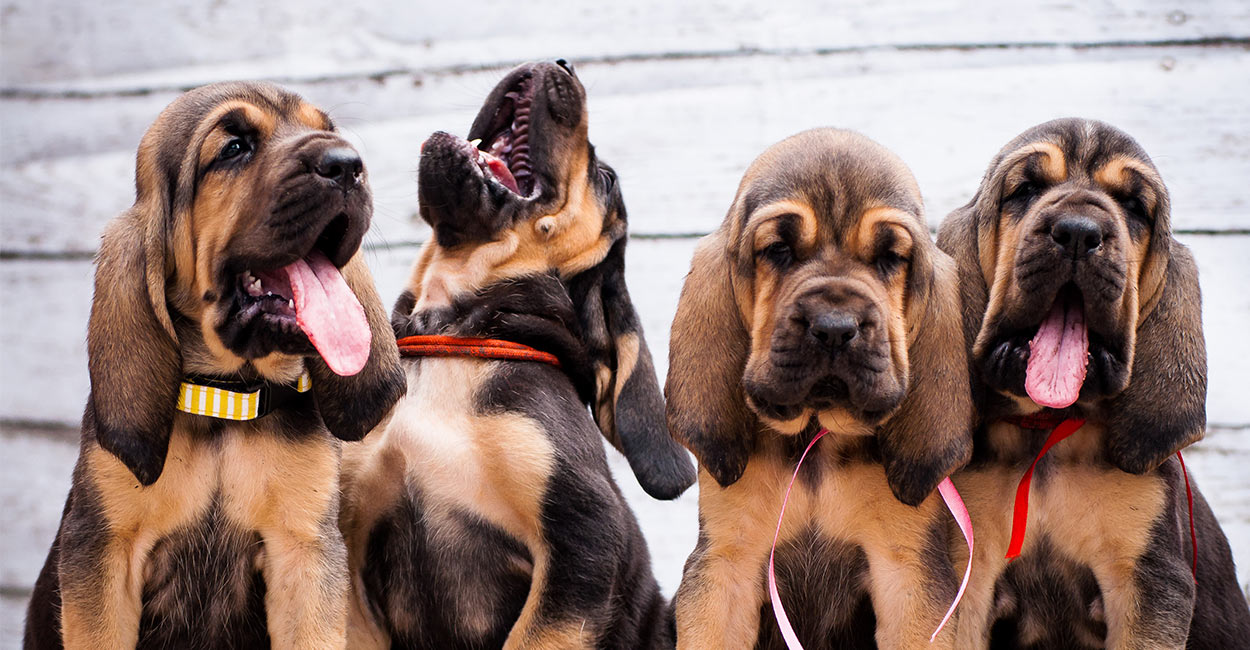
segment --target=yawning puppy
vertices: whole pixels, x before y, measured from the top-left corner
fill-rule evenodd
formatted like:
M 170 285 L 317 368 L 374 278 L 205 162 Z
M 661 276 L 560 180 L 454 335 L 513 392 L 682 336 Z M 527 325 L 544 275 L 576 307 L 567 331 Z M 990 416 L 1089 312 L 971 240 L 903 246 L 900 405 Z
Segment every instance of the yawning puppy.
M 624 282 L 625 210 L 613 170 L 597 160 L 587 138 L 586 94 L 568 64 L 562 62 L 519 66 L 491 93 L 469 132 L 472 143 L 443 132 L 432 135 L 423 146 L 419 170 L 420 214 L 434 229 L 392 314 L 396 334 L 497 338 L 531 346 L 556 357 L 560 367 L 537 361 L 426 357 L 405 360 L 410 388 L 385 425 L 371 435 L 369 444 L 345 454 L 343 527 L 356 591 L 352 615 L 352 647 L 642 648 L 672 646 L 671 620 L 650 570 L 647 548 L 633 516 L 609 474 L 600 433 L 624 452 L 643 487 L 656 498 L 674 498 L 693 482 L 693 469 L 685 452 L 669 438 L 650 356 Z
M 142 139 L 137 156 L 135 205 L 110 223 L 101 241 L 87 341 L 91 389 L 83 421 L 81 449 L 63 519 L 31 601 L 25 647 L 130 648 L 333 648 L 345 643 L 348 578 L 343 540 L 337 528 L 340 442 L 362 438 L 400 396 L 404 382 L 393 337 L 358 249 L 373 212 L 362 161 L 324 113 L 276 85 L 226 82 L 188 92 L 165 109 Z
M 1033 127 L 1006 145 L 992 162 L 974 199 L 944 221 L 937 242 L 958 261 L 966 331 L 981 419 L 971 464 L 954 478 L 976 525 L 974 572 L 958 618 L 961 647 L 984 647 L 995 630 L 994 645 L 1045 645 L 1047 639 L 1062 639 L 1047 628 L 1082 629 L 1083 644 L 1104 627 L 1106 647 L 1236 647 L 1250 641 L 1250 611 L 1238 586 L 1227 542 L 1201 493 L 1194 493 L 1193 516 L 1197 531 L 1196 587 L 1185 486 L 1177 451 L 1202 437 L 1205 427 L 1206 362 L 1196 266 L 1189 251 L 1172 237 L 1168 191 L 1149 157 L 1131 137 L 1105 123 L 1065 118 Z M 1058 421 L 1082 417 L 1086 423 L 1037 462 L 1019 561 L 1007 566 L 1017 485 Z M 1034 605 L 1052 594 L 1069 594 L 1078 602 L 1064 609 Z
M 971 446 L 971 409 L 954 265 L 929 239 L 918 186 L 906 166 L 893 154 L 861 134 L 817 128 L 786 139 L 761 154 L 747 170 L 721 228 L 699 242 L 672 328 L 667 393 L 670 430 L 698 456 L 700 534 L 675 599 L 679 644 L 686 648 L 782 647 L 766 597 L 765 571 L 784 492 L 801 453 L 822 427 L 831 431 L 812 451 L 795 484 L 777 551 L 778 585 L 805 648 L 859 647 L 875 643 L 888 648 L 925 647 L 956 592 L 958 581 L 948 555 L 946 525 L 949 517 L 934 487 L 965 462 Z M 949 630 L 938 637 L 936 647 L 951 647 Z

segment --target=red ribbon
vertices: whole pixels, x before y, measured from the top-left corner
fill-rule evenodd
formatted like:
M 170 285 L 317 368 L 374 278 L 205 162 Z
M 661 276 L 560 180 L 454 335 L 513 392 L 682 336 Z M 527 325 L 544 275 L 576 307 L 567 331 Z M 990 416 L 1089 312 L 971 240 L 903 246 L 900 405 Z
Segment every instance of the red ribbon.
M 1081 418 L 1071 418 L 1065 420 L 1053 429 L 1037 456 L 1020 481 L 1017 489 L 1014 508 L 1011 538 L 1006 558 L 1012 560 L 1019 556 L 1023 544 L 1027 520 L 1029 493 L 1032 476 L 1036 465 L 1051 447 L 1069 436 L 1084 425 L 1085 420 Z
M 776 621 L 789 650 L 803 650 L 785 611 L 777 588 L 774 564 L 775 552 L 788 500 L 798 473 L 804 460 L 818 440 L 830 432 L 826 428 L 821 428 L 805 449 L 797 464 L 784 496 L 768 563 L 768 590 Z M 969 580 L 974 546 L 972 525 L 968 511 L 953 483 L 948 476 L 939 484 L 938 489 L 947 507 L 955 518 L 966 540 L 968 547 L 968 562 L 963 579 L 956 596 L 946 614 L 930 638 L 930 643 L 943 628 L 954 612 L 963 595 Z
M 560 368 L 560 362 L 555 355 L 529 346 L 505 340 L 495 339 L 433 335 L 419 335 L 399 338 L 397 342 L 402 356 L 412 357 L 431 356 L 448 356 L 508 360 L 534 361 L 547 363 Z
M 1010 561 L 1020 556 L 1027 523 L 1029 494 L 1032 476 L 1036 465 L 1051 447 L 1068 437 L 1081 428 L 1086 421 L 1082 418 L 1071 418 L 1060 420 L 1058 416 L 1045 412 L 1028 416 L 1013 416 L 1002 419 L 1009 423 L 1026 429 L 1042 429 L 1054 427 L 1034 461 L 1021 479 L 1017 489 L 1013 512 L 1012 534 L 1008 550 L 1005 557 Z M 1185 484 L 1187 501 L 1193 560 L 1191 571 L 1196 583 L 1197 553 L 1197 539 L 1193 511 L 1193 497 L 1187 470 L 1181 453 L 1178 449 L 1176 455 L 1180 463 Z

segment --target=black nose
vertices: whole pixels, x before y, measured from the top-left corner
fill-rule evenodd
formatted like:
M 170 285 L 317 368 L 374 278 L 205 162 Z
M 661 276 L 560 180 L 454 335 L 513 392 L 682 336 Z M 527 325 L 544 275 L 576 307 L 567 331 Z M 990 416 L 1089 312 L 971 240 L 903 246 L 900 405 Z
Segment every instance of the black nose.
M 857 336 L 859 329 L 859 323 L 856 318 L 844 312 L 834 311 L 824 313 L 818 316 L 811 321 L 808 329 L 812 336 L 825 346 L 831 349 L 836 350 L 844 347 L 848 344 Z
M 565 59 L 559 58 L 554 62 L 563 69 L 570 74 L 574 74 L 572 65 L 568 63 Z
M 326 151 L 316 165 L 315 170 L 318 175 L 334 181 L 345 189 L 351 189 L 358 183 L 363 167 L 361 159 L 354 149 L 346 147 L 335 147 Z
M 1076 259 L 1083 258 L 1100 246 L 1103 239 L 1101 228 L 1091 219 L 1084 217 L 1064 217 L 1055 223 L 1051 230 L 1051 237 L 1066 253 L 1069 258 Z

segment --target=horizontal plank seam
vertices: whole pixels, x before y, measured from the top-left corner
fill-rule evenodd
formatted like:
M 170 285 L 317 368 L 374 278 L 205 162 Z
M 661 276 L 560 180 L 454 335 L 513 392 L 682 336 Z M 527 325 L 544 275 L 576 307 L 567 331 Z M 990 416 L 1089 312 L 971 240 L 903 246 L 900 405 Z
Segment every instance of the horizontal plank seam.
M 89 261 L 95 258 L 96 251 L 51 251 L 0 249 L 0 261 Z M 634 240 L 653 241 L 678 240 L 695 240 L 710 234 L 706 232 L 678 232 L 676 233 L 631 233 L 630 238 Z M 1180 229 L 1172 231 L 1175 235 L 1190 236 L 1250 236 L 1250 228 L 1230 228 L 1228 229 Z M 364 249 L 369 252 L 380 252 L 420 248 L 427 240 L 398 241 L 381 244 L 365 244 Z M 936 229 L 930 229 L 931 234 L 936 234 Z
M 1139 48 L 1250 48 L 1250 36 L 1225 35 L 1194 38 L 1064 42 L 1057 41 L 983 43 L 930 43 L 850 46 L 846 47 L 790 48 L 745 47 L 725 50 L 679 51 L 578 57 L 577 64 L 612 64 L 661 61 L 763 57 L 830 56 L 888 51 L 903 52 L 922 52 L 1000 50 L 1101 50 Z M 310 85 L 365 80 L 381 81 L 398 76 L 439 77 L 494 70 L 507 70 L 525 61 L 519 60 L 501 60 L 471 64 L 433 66 L 426 68 L 394 67 L 365 72 L 348 72 L 339 74 L 273 77 L 268 79 L 277 83 Z M 133 88 L 91 90 L 67 88 L 40 88 L 66 82 L 43 82 L 39 83 L 0 88 L 0 99 L 84 99 L 143 96 L 163 92 L 183 92 L 197 85 L 175 83 L 155 84 Z

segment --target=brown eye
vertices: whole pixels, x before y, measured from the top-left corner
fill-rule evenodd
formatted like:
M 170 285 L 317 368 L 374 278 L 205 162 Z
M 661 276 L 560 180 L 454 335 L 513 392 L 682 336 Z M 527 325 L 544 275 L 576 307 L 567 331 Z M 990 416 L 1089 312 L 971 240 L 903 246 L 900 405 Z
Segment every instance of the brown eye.
M 779 269 L 787 268 L 794 260 L 794 255 L 793 250 L 789 245 L 784 242 L 775 242 L 755 253 L 757 258 L 766 261 Z
M 874 262 L 879 272 L 884 276 L 890 275 L 902 268 L 910 262 L 909 258 L 903 256 L 891 250 L 886 250 L 879 254 L 876 258 Z
M 1142 201 L 1137 196 L 1132 195 L 1123 197 L 1118 200 L 1121 206 L 1129 217 L 1136 219 L 1150 225 L 1151 221 L 1149 214 Z
M 1004 199 L 1004 202 L 1013 202 L 1022 203 L 1026 205 L 1032 201 L 1041 191 L 1041 186 L 1031 181 L 1025 181 L 1016 187 L 1014 191 Z
M 218 156 L 218 160 L 224 161 L 232 159 L 244 154 L 251 150 L 250 145 L 245 138 L 232 138 L 222 149 Z

